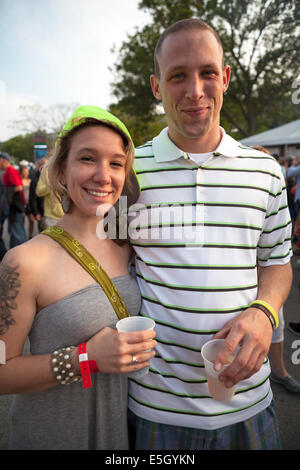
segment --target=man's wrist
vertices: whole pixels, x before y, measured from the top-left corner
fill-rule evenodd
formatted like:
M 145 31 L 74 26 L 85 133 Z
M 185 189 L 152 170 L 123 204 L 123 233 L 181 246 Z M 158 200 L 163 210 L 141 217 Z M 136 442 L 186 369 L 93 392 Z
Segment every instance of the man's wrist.
M 273 330 L 275 330 L 278 326 L 279 322 L 278 315 L 270 304 L 262 300 L 258 299 L 249 304 L 248 308 L 256 308 L 262 311 L 268 318 L 271 324 Z

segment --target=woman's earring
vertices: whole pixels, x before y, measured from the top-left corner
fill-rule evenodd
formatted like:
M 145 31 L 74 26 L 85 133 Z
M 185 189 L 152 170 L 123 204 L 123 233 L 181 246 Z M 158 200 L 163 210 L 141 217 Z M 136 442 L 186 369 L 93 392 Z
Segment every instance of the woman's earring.
M 61 203 L 64 213 L 68 213 L 70 208 L 70 199 L 67 193 L 64 193 L 61 198 Z

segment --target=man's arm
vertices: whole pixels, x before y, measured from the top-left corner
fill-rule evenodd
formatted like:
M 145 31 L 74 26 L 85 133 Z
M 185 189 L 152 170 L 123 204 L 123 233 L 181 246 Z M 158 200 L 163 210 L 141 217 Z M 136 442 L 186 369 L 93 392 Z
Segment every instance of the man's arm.
M 229 387 L 244 379 L 248 378 L 260 369 L 267 354 L 271 343 L 273 332 L 270 321 L 266 315 L 258 309 L 250 307 L 225 325 L 215 336 L 215 338 L 226 338 L 224 345 L 215 363 L 215 368 L 220 370 L 223 365 L 239 344 L 241 345 L 241 349 L 233 362 L 225 371 L 220 374 L 219 378 Z M 257 299 L 263 300 L 272 306 L 277 314 L 288 296 L 292 282 L 292 271 L 290 263 L 283 265 L 275 265 L 259 268 Z

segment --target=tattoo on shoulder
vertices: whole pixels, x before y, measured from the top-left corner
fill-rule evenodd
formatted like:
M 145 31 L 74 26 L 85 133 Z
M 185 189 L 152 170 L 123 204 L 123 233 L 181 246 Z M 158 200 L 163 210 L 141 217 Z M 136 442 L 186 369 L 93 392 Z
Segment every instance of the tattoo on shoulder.
M 4 334 L 8 329 L 12 325 L 16 323 L 13 317 L 12 312 L 17 309 L 17 304 L 16 300 L 19 290 L 21 286 L 20 275 L 18 271 L 18 265 L 12 266 L 7 260 L 3 260 L 0 265 L 0 335 Z

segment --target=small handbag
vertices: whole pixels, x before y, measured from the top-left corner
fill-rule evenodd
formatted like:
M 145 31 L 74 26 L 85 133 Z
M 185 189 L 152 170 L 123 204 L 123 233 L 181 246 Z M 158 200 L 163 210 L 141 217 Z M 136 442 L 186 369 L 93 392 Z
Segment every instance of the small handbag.
M 107 274 L 100 265 L 88 251 L 81 244 L 62 228 L 54 225 L 41 232 L 42 234 L 47 235 L 62 245 L 79 264 L 100 284 L 112 305 L 119 319 L 131 316 L 120 294 Z

